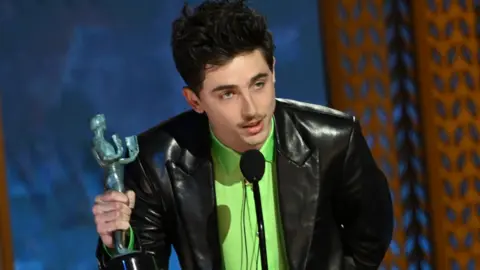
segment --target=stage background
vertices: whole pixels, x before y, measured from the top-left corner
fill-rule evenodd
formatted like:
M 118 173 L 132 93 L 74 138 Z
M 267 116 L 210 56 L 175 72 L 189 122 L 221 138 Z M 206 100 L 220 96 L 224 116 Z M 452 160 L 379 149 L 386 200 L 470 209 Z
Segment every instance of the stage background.
M 350 112 L 357 117 L 374 156 L 389 180 L 394 205 L 395 227 L 393 239 L 380 269 L 398 269 L 473 270 L 478 268 L 480 253 L 480 32 L 480 1 L 451 0 L 439 1 L 377 0 L 318 0 L 319 8 L 311 1 L 256 1 L 252 4 L 268 15 L 278 48 L 278 95 L 325 105 L 327 88 L 331 107 Z M 100 110 L 107 115 L 110 127 L 124 136 L 141 131 L 185 109 L 179 90 L 182 83 L 174 71 L 168 47 L 169 23 L 180 10 L 181 1 L 143 1 L 136 3 L 125 0 L 0 0 L 0 84 L 4 125 L 14 248 L 17 269 L 92 269 L 95 236 L 90 209 L 93 197 L 100 191 L 99 170 L 88 153 L 88 118 Z M 4 247 L 1 259 L 10 259 L 9 229 L 6 225 L 5 195 L 0 195 L 0 240 Z M 0 185 L 5 185 L 3 163 L 0 154 Z M 322 50 L 326 61 L 323 70 Z
M 170 53 L 169 40 L 171 21 L 177 16 L 184 1 L 176 0 L 109 1 L 65 0 L 0 0 L 0 85 L 9 199 L 14 248 L 15 268 L 33 270 L 96 269 L 94 254 L 97 238 L 91 212 L 93 199 L 101 190 L 101 178 L 97 166 L 89 152 L 89 118 L 98 112 L 106 114 L 109 129 L 125 136 L 140 132 L 188 108 L 180 93 L 183 82 L 176 73 Z M 316 0 L 299 1 L 279 0 L 255 0 L 252 4 L 267 15 L 277 46 L 277 96 L 326 105 L 326 96 Z M 173 269 L 178 269 L 176 257 L 172 256 Z

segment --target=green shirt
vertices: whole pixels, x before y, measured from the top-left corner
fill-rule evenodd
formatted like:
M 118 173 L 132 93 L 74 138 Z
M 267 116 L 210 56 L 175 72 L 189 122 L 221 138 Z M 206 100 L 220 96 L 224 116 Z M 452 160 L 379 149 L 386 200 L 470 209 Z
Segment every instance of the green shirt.
M 220 243 L 222 247 L 224 269 L 261 269 L 261 264 L 259 250 L 259 239 L 256 234 L 258 230 L 253 193 L 250 185 L 246 185 L 239 167 L 240 154 L 225 146 L 211 133 L 212 141 L 212 153 L 214 165 L 216 200 Z M 272 118 L 272 127 L 268 139 L 260 150 L 266 160 L 265 174 L 259 184 L 260 194 L 262 203 L 268 262 L 269 269 L 285 269 L 280 221 L 277 209 L 277 198 L 273 164 L 274 164 L 274 122 Z

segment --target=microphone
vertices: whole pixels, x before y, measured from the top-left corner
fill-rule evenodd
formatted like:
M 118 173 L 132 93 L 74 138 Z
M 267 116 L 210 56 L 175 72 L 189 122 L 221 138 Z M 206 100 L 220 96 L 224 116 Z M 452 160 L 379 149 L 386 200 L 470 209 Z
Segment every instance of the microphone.
M 254 150 L 249 150 L 243 153 L 240 160 L 240 168 L 242 173 L 244 177 L 252 186 L 257 220 L 260 254 L 261 260 L 262 270 L 267 270 L 268 266 L 265 236 L 263 215 L 260 195 L 258 182 L 261 180 L 265 172 L 265 159 L 263 155 L 259 150 L 253 149 Z

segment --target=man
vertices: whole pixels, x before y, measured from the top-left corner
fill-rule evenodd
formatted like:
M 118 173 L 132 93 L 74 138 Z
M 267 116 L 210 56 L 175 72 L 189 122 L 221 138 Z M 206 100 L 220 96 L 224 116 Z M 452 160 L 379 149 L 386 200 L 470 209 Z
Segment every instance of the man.
M 171 43 L 176 68 L 186 83 L 183 93 L 192 110 L 181 114 L 155 127 L 139 136 L 140 154 L 136 162 L 126 166 L 125 183 L 129 191 L 127 195 L 111 192 L 98 196 L 93 211 L 101 240 L 97 252 L 100 268 L 109 260 L 112 246 L 112 231 L 129 229 L 131 242 L 144 251 L 153 255 L 161 268 L 167 269 L 172 245 L 176 250 L 182 269 L 260 269 L 254 202 L 251 190 L 239 170 L 240 154 L 250 149 L 259 149 L 266 159 L 266 173 L 259 183 L 262 200 L 269 269 L 378 269 L 391 240 L 393 224 L 392 203 L 386 179 L 374 161 L 355 118 L 325 107 L 275 98 L 275 70 L 274 45 L 264 17 L 247 7 L 243 1 L 205 1 L 193 11 L 186 8 L 174 23 Z

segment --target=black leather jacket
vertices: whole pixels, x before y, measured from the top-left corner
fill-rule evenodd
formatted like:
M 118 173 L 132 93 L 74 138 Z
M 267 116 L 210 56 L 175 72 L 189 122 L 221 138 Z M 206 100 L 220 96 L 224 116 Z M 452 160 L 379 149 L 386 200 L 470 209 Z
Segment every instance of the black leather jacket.
M 300 269 L 331 270 L 336 269 L 378 269 L 392 238 L 393 224 L 393 214 L 392 203 L 386 178 L 376 165 L 355 118 L 329 108 L 278 98 L 275 113 L 276 128 L 275 137 L 279 207 L 289 268 L 293 270 Z M 210 140 L 208 123 L 206 116 L 190 111 L 179 115 L 155 127 L 139 136 L 140 154 L 138 160 L 126 167 L 125 180 L 127 187 L 136 192 L 136 205 L 132 215 L 131 224 L 134 230 L 137 247 L 155 256 L 158 264 L 162 269 L 167 269 L 172 245 L 176 250 L 182 269 L 222 269 L 221 249 L 218 238 L 212 163 L 210 156 Z M 99 244 L 97 256 L 101 269 L 109 258 Z

